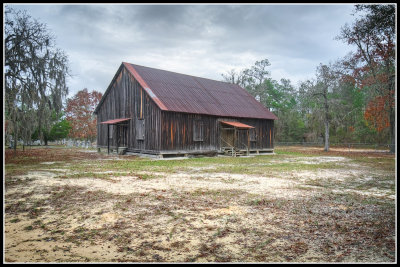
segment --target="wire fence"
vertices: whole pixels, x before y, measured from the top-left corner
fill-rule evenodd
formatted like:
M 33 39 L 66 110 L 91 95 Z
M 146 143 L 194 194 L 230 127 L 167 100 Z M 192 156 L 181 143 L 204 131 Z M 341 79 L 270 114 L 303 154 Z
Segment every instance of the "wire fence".
M 391 146 L 394 146 L 391 144 L 384 144 L 364 143 L 330 143 L 328 147 L 355 149 L 353 148 L 361 149 L 365 149 L 384 150 L 390 150 Z M 324 143 L 320 142 L 275 142 L 275 146 L 305 146 L 324 147 Z

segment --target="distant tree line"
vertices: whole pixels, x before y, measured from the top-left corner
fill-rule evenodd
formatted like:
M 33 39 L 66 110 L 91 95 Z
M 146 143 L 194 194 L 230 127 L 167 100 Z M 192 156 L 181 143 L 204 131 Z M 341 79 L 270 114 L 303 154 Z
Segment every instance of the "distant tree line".
M 328 152 L 330 143 L 391 143 L 391 151 L 395 152 L 395 44 L 396 37 L 395 24 L 395 6 L 391 4 L 381 5 L 355 5 L 355 14 L 364 11 L 364 15 L 356 20 L 352 25 L 344 25 L 336 39 L 355 46 L 356 50 L 333 63 L 321 64 L 316 67 L 315 78 L 300 82 L 297 88 L 287 79 L 282 79 L 278 81 L 271 79 L 268 69 L 270 62 L 266 59 L 256 62 L 252 67 L 239 71 L 231 70 L 222 75 L 224 81 L 237 84 L 243 87 L 259 101 L 280 118 L 275 123 L 275 141 L 287 142 L 317 141 L 321 137 Z

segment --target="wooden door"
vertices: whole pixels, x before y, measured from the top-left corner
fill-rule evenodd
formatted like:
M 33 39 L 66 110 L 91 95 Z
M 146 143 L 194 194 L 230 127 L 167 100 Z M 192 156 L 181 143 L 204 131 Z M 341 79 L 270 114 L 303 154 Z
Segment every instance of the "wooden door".
M 127 137 L 128 129 L 127 125 L 118 125 L 117 136 L 117 146 L 120 147 L 127 147 L 128 145 L 128 141 Z
M 235 147 L 234 140 L 235 142 L 234 136 L 234 132 L 235 134 L 234 128 L 225 128 L 221 129 L 221 147 Z

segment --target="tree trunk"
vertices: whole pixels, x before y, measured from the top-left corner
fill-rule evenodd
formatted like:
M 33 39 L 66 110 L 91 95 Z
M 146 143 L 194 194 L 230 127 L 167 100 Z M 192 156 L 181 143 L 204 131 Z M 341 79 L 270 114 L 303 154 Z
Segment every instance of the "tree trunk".
M 325 125 L 325 142 L 324 151 L 328 152 L 329 150 L 329 121 L 327 120 L 326 119 L 324 123 Z
M 325 108 L 325 118 L 324 122 L 325 126 L 325 144 L 324 151 L 328 152 L 329 150 L 329 114 L 328 95 L 327 97 L 328 92 L 328 88 L 326 87 L 324 94 Z
M 14 150 L 14 156 L 16 156 L 17 143 L 16 139 L 17 141 L 18 135 L 16 131 L 15 130 L 14 137 L 14 144 L 13 142 Z
M 396 142 L 395 144 L 396 134 L 395 117 L 395 113 L 393 108 L 391 108 L 390 111 L 389 119 L 390 121 L 390 143 L 391 141 L 390 148 L 390 153 L 395 153 L 396 151 Z

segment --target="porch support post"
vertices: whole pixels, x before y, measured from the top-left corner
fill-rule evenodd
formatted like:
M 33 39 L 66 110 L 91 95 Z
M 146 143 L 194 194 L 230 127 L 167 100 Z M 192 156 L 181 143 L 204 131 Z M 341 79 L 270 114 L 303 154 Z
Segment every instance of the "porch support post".
M 234 130 L 233 143 L 233 147 L 236 147 L 236 139 L 237 131 L 235 126 Z
M 236 157 L 236 148 L 235 150 L 236 146 L 236 141 L 237 137 L 236 139 L 237 131 L 236 127 L 234 127 L 234 135 L 233 144 L 234 148 L 233 148 L 235 156 L 234 154 L 234 157 Z
M 108 154 L 110 153 L 109 138 L 109 124 L 107 124 L 107 140 Z
M 247 157 L 249 154 L 250 140 L 249 136 L 250 138 L 249 133 L 249 129 L 247 129 L 247 140 L 248 138 L 247 142 L 248 140 L 247 144 L 248 142 L 247 147 Z
M 119 136 L 120 138 L 119 133 L 119 125 L 117 124 L 115 124 L 116 130 L 116 134 L 117 132 L 116 137 L 116 142 L 117 140 L 116 144 L 117 148 L 116 147 L 117 154 L 118 156 L 119 141 Z

